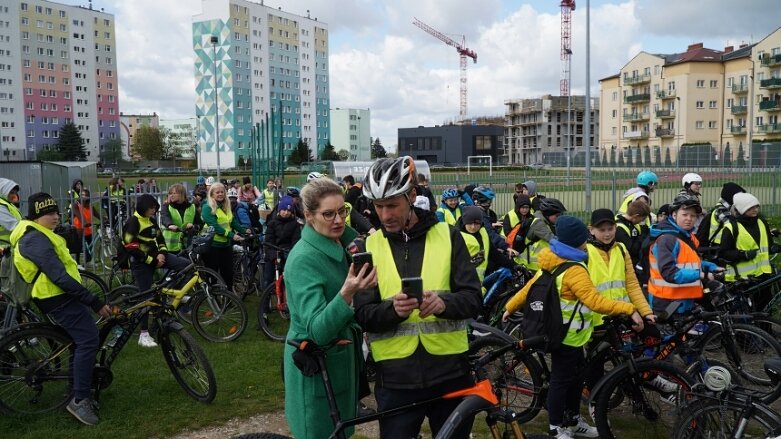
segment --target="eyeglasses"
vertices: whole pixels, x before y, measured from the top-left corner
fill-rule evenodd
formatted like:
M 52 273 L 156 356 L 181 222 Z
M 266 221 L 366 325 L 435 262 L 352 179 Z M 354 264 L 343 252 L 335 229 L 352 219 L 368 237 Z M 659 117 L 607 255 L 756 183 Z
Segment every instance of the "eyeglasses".
M 348 208 L 343 207 L 335 211 L 331 210 L 327 211 L 319 212 L 323 217 L 327 221 L 333 221 L 338 213 L 340 218 L 345 219 L 349 214 Z

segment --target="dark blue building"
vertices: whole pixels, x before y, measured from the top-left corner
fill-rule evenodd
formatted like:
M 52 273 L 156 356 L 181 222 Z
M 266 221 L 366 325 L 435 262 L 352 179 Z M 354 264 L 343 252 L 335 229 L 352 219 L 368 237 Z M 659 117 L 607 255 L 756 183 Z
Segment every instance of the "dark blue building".
M 418 160 L 425 160 L 430 164 L 466 164 L 468 156 L 492 156 L 494 164 L 498 164 L 502 158 L 504 127 L 497 125 L 446 125 L 432 127 L 402 128 L 398 130 L 398 149 L 399 156 L 408 155 Z

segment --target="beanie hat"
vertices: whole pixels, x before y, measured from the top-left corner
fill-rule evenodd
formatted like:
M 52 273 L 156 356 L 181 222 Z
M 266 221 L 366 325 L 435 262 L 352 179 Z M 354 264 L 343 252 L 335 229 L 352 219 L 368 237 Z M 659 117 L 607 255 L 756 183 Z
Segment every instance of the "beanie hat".
M 571 216 L 560 216 L 556 222 L 556 236 L 558 241 L 573 248 L 578 248 L 587 241 L 589 234 L 585 224 L 578 218 Z
M 657 214 L 658 215 L 668 215 L 669 213 L 670 204 L 664 204 L 658 209 Z
M 527 195 L 521 194 L 519 194 L 516 199 L 515 201 L 515 205 L 516 209 L 517 209 L 524 206 L 531 207 L 531 203 L 530 199 Z
M 244 178 L 243 176 L 242 182 L 244 185 L 252 183 L 251 182 L 251 180 L 249 176 L 245 176 Z
M 143 194 L 139 196 L 136 202 L 136 211 L 138 214 L 143 216 L 149 208 L 155 208 L 159 211 L 160 205 L 156 199 L 152 195 L 148 194 Z
M 53 197 L 47 193 L 39 192 L 28 197 L 28 211 L 27 220 L 33 221 L 52 212 L 55 212 L 59 214 L 59 209 Z
M 734 202 L 733 204 L 738 213 L 742 215 L 748 210 L 755 206 L 759 206 L 760 204 L 759 200 L 753 195 L 749 193 L 742 192 L 734 195 Z
M 293 202 L 292 197 L 288 196 L 282 196 L 278 204 L 278 210 L 292 210 L 292 206 Z
M 464 224 L 468 224 L 473 223 L 478 221 L 482 221 L 483 215 L 483 211 L 480 207 L 472 205 L 473 206 L 465 206 L 462 211 L 461 220 Z
M 744 188 L 733 182 L 728 182 L 723 185 L 720 196 L 722 200 L 726 201 L 728 204 L 733 205 L 733 197 L 738 193 L 746 192 Z

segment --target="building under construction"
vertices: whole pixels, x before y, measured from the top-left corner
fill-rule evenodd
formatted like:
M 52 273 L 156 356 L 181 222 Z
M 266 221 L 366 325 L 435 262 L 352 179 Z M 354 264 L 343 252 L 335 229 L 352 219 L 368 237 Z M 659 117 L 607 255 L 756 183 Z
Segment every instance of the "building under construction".
M 584 145 L 588 143 L 592 148 L 592 153 L 596 151 L 599 115 L 599 98 L 592 98 L 590 107 L 591 115 L 591 140 L 585 143 L 583 136 L 583 125 L 585 110 L 585 96 L 557 96 L 545 95 L 538 98 L 505 100 L 505 117 L 504 154 L 508 163 L 528 165 L 542 163 L 552 166 L 567 166 L 568 158 L 571 166 L 583 166 L 585 155 Z

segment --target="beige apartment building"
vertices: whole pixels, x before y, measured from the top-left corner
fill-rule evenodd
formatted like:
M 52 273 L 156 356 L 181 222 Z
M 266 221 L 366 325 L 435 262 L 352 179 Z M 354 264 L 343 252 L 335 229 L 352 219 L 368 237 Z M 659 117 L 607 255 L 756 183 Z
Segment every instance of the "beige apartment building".
M 607 158 L 609 163 L 630 162 L 637 166 L 670 165 L 679 162 L 703 166 L 736 163 L 740 151 L 744 160 L 752 159 L 755 165 L 780 165 L 769 162 L 773 155 L 772 143 L 781 141 L 781 126 L 778 122 L 778 115 L 781 110 L 781 28 L 755 44 L 721 50 L 704 48 L 701 43 L 690 45 L 685 52 L 673 54 L 653 54 L 641 52 L 622 68 L 619 73 L 601 80 L 599 138 L 599 158 Z

